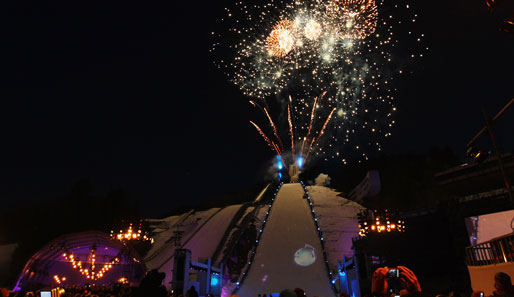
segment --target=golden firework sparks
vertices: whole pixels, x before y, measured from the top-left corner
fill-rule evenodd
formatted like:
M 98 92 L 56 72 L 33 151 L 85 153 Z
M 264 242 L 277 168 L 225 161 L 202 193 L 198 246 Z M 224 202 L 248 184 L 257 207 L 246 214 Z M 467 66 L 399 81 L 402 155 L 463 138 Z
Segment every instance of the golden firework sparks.
M 375 0 L 331 0 L 327 5 L 327 10 L 334 15 L 334 20 L 339 23 L 338 30 L 338 35 L 343 38 L 358 39 L 362 39 L 374 33 L 377 25 L 378 17 L 378 12 Z
M 294 49 L 296 41 L 294 34 L 294 22 L 287 20 L 282 20 L 276 24 L 270 34 L 266 40 L 266 45 L 269 53 L 274 56 L 281 57 L 285 56 Z
M 396 91 L 394 81 L 400 75 L 406 72 L 405 65 L 398 66 L 395 49 L 400 45 L 413 50 L 407 54 L 411 58 L 423 57 L 420 51 L 428 50 L 423 41 L 424 37 L 414 25 L 418 16 L 408 5 L 386 5 L 384 0 L 264 0 L 253 6 L 244 1 L 237 1 L 232 8 L 226 8 L 226 16 L 222 20 L 226 30 L 211 33 L 215 40 L 211 51 L 220 54 L 215 63 L 245 95 L 251 97 L 252 106 L 257 107 L 265 114 L 271 126 L 268 138 L 259 127 L 252 123 L 273 151 L 279 155 L 285 152 L 286 164 L 292 158 L 312 155 L 329 157 L 333 152 L 340 159 L 341 146 L 358 141 L 357 148 L 367 146 L 381 150 L 379 138 L 392 136 L 387 130 L 394 124 L 394 99 Z M 280 123 L 270 120 L 271 111 L 267 101 L 275 97 L 285 107 L 284 101 L 289 94 L 295 97 L 295 104 L 289 96 L 287 115 L 290 140 L 282 142 L 279 137 Z M 328 132 L 328 121 L 319 129 L 329 111 L 329 120 L 335 112 L 333 131 Z M 322 91 L 328 91 L 327 101 L 318 97 L 313 107 L 312 102 Z M 395 35 L 397 31 L 409 30 L 402 40 Z M 327 137 L 327 143 L 319 143 L 323 134 Z M 233 59 L 226 57 L 227 52 L 234 53 Z M 368 137 L 360 137 L 364 132 Z M 379 15 L 377 6 L 382 9 Z M 236 41 L 227 43 L 226 39 Z
M 322 27 L 321 24 L 316 21 L 312 19 L 306 23 L 304 30 L 304 34 L 307 39 L 312 40 L 317 40 L 320 36 L 322 31 Z

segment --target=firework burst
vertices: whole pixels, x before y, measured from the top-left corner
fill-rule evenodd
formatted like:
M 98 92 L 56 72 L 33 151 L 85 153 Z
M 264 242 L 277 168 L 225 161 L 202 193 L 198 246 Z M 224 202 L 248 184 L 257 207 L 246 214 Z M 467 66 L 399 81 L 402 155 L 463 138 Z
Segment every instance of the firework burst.
M 422 46 L 423 34 L 405 33 L 405 26 L 415 24 L 417 16 L 403 0 L 385 5 L 386 0 L 271 0 L 267 3 L 250 0 L 236 3 L 234 8 L 226 10 L 227 17 L 222 20 L 228 27 L 228 34 L 213 33 L 216 39 L 211 50 L 224 53 L 223 57 L 214 63 L 227 74 L 232 82 L 266 112 L 268 121 L 272 122 L 269 113 L 268 100 L 277 98 L 287 116 L 288 132 L 291 138 L 291 154 L 300 156 L 309 154 L 324 155 L 325 159 L 338 157 L 345 163 L 345 158 L 341 153 L 341 147 L 352 143 L 355 149 L 366 159 L 365 145 L 380 151 L 382 138 L 391 136 L 389 129 L 394 124 L 393 115 L 395 111 L 394 98 L 396 92 L 395 79 L 405 71 L 406 62 L 421 56 L 420 52 L 429 49 Z M 408 46 L 412 52 L 399 57 L 396 50 L 406 34 L 408 42 L 416 41 Z M 283 144 L 278 136 L 277 125 L 273 124 L 272 129 L 275 140 L 270 147 L 282 150 Z M 321 146 L 312 134 L 312 130 L 319 136 L 325 132 L 326 145 Z M 323 123 L 328 119 L 324 128 L 313 130 L 311 123 Z M 326 94 L 326 100 L 321 101 L 321 94 Z M 232 58 L 226 59 L 226 53 L 231 53 Z M 400 38 L 396 32 L 402 32 Z M 264 134 L 259 127 L 259 133 Z
M 266 46 L 268 50 L 270 55 L 278 57 L 283 57 L 285 56 L 294 49 L 296 41 L 294 31 L 294 22 L 287 20 L 282 20 L 276 24 L 266 40 Z

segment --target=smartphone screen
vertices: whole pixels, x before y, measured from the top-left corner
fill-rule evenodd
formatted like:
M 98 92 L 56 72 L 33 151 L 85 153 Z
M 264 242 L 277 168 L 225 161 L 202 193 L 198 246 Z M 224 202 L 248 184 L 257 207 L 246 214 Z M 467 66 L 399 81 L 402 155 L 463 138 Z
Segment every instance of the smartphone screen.
M 52 297 L 51 291 L 41 291 L 40 293 L 40 297 Z

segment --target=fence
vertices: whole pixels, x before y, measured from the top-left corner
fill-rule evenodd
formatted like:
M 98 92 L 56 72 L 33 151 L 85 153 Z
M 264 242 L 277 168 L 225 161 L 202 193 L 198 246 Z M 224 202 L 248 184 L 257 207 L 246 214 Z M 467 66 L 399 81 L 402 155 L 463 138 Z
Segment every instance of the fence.
M 466 248 L 466 261 L 468 266 L 479 266 L 496 264 L 510 262 L 514 262 L 514 234 L 504 236 L 482 243 L 471 246 Z

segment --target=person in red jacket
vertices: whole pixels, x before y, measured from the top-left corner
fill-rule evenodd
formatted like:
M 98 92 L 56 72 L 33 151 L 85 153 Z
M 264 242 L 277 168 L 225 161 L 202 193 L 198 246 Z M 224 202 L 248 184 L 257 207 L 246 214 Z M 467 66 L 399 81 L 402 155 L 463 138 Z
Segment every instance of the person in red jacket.
M 406 267 L 402 266 L 398 266 L 399 274 L 398 278 L 404 289 L 400 291 L 400 295 L 404 296 L 408 295 L 413 296 L 421 296 L 426 294 L 421 294 L 421 287 L 417 278 L 411 270 Z M 390 278 L 387 275 L 389 271 L 389 267 L 383 267 L 379 268 L 374 272 L 372 280 L 372 292 L 373 296 L 378 297 L 386 297 L 391 295 L 389 291 L 389 286 L 388 282 Z

